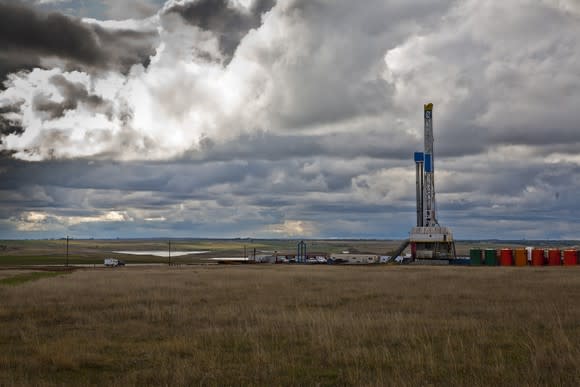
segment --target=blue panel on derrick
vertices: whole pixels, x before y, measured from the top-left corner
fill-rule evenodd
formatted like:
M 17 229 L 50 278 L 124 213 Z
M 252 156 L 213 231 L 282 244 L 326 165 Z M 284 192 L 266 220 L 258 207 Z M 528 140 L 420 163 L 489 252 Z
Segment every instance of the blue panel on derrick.
M 432 159 L 431 154 L 427 154 L 427 152 L 424 156 L 425 161 L 424 166 L 424 168 L 425 172 L 430 173 L 434 172 L 433 171 Z
M 414 152 L 414 160 L 416 163 L 419 162 L 423 162 L 424 160 L 424 153 L 422 152 Z

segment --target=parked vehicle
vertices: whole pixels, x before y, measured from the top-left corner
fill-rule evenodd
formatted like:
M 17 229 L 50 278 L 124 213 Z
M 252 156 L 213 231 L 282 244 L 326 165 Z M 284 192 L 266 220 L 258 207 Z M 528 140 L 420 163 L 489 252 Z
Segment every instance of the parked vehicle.
M 125 265 L 124 261 L 113 258 L 106 258 L 104 261 L 104 265 L 107 267 L 114 267 L 123 266 Z

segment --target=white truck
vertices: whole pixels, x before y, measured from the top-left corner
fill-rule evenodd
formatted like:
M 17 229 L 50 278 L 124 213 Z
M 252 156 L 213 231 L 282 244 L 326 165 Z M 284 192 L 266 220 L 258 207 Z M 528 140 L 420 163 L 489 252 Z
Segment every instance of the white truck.
M 114 267 L 123 266 L 126 264 L 122 261 L 114 258 L 105 258 L 104 261 L 104 265 L 107 267 Z

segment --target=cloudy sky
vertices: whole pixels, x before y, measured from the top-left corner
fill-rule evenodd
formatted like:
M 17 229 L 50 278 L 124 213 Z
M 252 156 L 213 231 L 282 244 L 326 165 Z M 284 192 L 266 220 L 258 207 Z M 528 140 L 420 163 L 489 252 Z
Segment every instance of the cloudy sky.
M 0 238 L 82 237 L 301 237 L 404 238 L 415 220 L 414 151 L 423 149 L 423 103 L 434 102 L 435 153 L 437 162 L 436 187 L 440 223 L 452 228 L 457 238 L 580 239 L 580 124 L 580 3 L 576 0 L 364 0 L 0 0 Z

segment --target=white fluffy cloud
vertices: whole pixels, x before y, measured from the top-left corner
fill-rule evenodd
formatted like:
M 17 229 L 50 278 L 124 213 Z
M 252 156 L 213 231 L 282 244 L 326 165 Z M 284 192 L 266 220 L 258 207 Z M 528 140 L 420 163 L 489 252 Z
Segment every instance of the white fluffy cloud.
M 388 14 L 390 9 L 376 0 L 365 7 L 352 9 L 346 4 L 311 3 L 298 1 L 281 1 L 271 10 L 262 15 L 262 23 L 256 29 L 248 30 L 230 61 L 220 50 L 220 36 L 212 31 L 188 24 L 179 15 L 166 12 L 173 6 L 171 2 L 154 18 L 141 22 L 145 27 L 157 22 L 161 40 L 147 69 L 138 63 L 126 76 L 113 72 L 103 75 L 77 74 L 58 69 L 46 70 L 37 69 L 28 74 L 14 75 L 0 98 L 3 104 L 22 106 L 19 115 L 26 132 L 24 136 L 14 134 L 7 137 L 3 148 L 17 151 L 16 157 L 28 159 L 107 156 L 122 159 L 164 159 L 178 156 L 189 150 L 198 148 L 200 141 L 206 138 L 216 141 L 230 140 L 241 134 L 256 131 L 296 132 L 331 134 L 335 132 L 375 129 L 388 117 L 390 86 L 382 77 L 384 66 L 381 59 L 387 47 L 394 45 L 399 34 L 396 27 L 408 23 L 406 19 L 399 21 L 393 18 L 388 25 L 380 26 L 375 7 Z M 111 101 L 115 113 L 108 121 L 81 108 L 67 112 L 67 119 L 49 120 L 37 114 L 31 101 L 37 94 L 36 90 L 45 90 L 50 78 L 56 71 L 71 82 L 82 76 L 86 87 L 98 96 Z M 353 18 L 348 37 L 341 33 L 341 28 L 334 22 L 335 18 L 347 21 L 349 17 Z M 139 25 L 134 20 L 123 23 L 99 23 L 105 26 L 120 28 Z M 96 146 L 83 146 L 74 139 L 99 138 Z M 248 12 L 240 2 L 233 2 L 229 5 L 241 13 Z M 51 142 L 55 131 L 62 134 L 57 146 Z M 46 94 L 58 103 L 60 96 L 56 93 Z
M 48 231 L 56 229 L 64 230 L 68 227 L 86 223 L 121 222 L 133 221 L 125 212 L 111 211 L 95 216 L 61 216 L 43 212 L 31 212 L 22 213 L 19 218 L 11 220 L 16 224 L 17 230 L 26 232 L 35 231 Z

